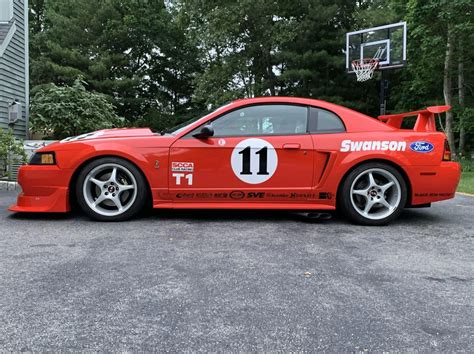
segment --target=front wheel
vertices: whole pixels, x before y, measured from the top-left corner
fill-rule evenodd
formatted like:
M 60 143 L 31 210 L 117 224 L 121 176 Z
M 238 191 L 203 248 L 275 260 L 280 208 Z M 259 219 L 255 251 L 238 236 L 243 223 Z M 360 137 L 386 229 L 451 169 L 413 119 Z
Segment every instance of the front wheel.
M 102 221 L 120 221 L 129 219 L 138 213 L 143 207 L 145 203 L 147 195 L 147 187 L 145 179 L 137 168 L 132 164 L 124 159 L 112 157 L 108 157 L 98 159 L 89 163 L 83 168 L 78 177 L 76 187 L 76 193 L 80 207 L 85 213 L 94 219 Z
M 339 204 L 345 215 L 354 222 L 363 225 L 384 225 L 390 222 L 399 216 L 405 206 L 407 198 L 407 189 L 405 181 L 397 169 L 387 164 L 374 162 L 361 165 L 350 172 L 343 182 L 339 197 Z

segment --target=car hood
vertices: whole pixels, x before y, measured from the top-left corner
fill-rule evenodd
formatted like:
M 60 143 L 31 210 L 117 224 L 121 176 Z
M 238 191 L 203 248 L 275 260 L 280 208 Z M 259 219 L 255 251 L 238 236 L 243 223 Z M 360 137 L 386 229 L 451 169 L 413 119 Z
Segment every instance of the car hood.
M 64 139 L 59 142 L 64 143 L 79 141 L 89 140 L 96 139 L 119 138 L 128 138 L 141 137 L 154 136 L 155 134 L 148 128 L 119 128 L 115 129 L 106 129 L 84 134 L 78 136 L 70 137 Z

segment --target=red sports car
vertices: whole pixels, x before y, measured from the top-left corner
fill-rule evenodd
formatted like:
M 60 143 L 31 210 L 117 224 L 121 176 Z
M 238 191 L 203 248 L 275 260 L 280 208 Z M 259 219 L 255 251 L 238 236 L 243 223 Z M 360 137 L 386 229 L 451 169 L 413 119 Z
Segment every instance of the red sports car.
M 373 118 L 341 106 L 318 100 L 286 97 L 264 97 L 234 101 L 204 117 L 162 133 L 141 128 L 104 130 L 66 139 L 38 150 L 28 164 L 19 169 L 19 182 L 23 190 L 11 212 L 68 212 L 74 200 L 92 218 L 104 221 L 115 221 L 128 219 L 140 212 L 149 200 L 155 208 L 206 209 L 281 209 L 306 211 L 317 210 L 329 211 L 338 208 L 354 222 L 369 225 L 383 225 L 396 218 L 405 207 L 424 207 L 433 202 L 453 198 L 460 176 L 460 164 L 450 161 L 451 153 L 444 133 L 436 131 L 434 114 L 449 110 L 448 106 L 438 106 L 419 111 Z M 408 116 L 417 116 L 414 128 L 402 129 L 403 119 Z

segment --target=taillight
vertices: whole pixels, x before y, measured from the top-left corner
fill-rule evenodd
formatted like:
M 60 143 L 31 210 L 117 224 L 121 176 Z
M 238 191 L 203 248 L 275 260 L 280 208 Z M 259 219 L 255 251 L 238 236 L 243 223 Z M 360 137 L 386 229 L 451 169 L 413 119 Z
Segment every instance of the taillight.
M 448 140 L 445 140 L 443 156 L 443 161 L 451 161 L 451 151 L 450 146 L 448 142 Z

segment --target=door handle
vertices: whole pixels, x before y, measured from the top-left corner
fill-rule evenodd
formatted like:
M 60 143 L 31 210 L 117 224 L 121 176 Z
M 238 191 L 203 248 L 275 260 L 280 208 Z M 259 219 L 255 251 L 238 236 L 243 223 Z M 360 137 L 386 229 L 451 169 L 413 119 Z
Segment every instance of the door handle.
M 283 149 L 300 149 L 301 147 L 301 145 L 297 143 L 285 143 L 287 144 L 283 144 Z

